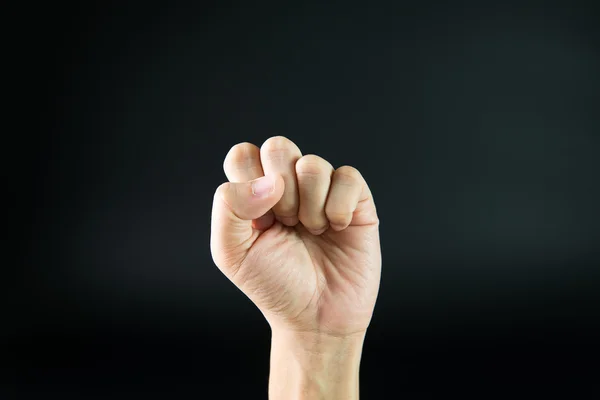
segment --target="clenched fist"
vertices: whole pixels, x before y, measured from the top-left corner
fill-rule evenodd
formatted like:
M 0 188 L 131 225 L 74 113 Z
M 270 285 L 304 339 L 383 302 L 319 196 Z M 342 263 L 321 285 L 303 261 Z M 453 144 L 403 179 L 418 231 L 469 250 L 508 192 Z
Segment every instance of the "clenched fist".
M 290 331 L 325 334 L 340 337 L 365 332 L 370 322 L 378 291 L 381 271 L 381 257 L 379 237 L 379 222 L 372 194 L 359 171 L 347 165 L 336 169 L 326 160 L 316 155 L 303 155 L 298 147 L 284 136 L 270 137 L 260 148 L 250 143 L 241 143 L 232 147 L 224 160 L 224 171 L 229 181 L 218 187 L 215 193 L 212 214 L 211 239 L 211 251 L 214 262 L 225 275 L 254 302 L 264 315 L 271 327 Z

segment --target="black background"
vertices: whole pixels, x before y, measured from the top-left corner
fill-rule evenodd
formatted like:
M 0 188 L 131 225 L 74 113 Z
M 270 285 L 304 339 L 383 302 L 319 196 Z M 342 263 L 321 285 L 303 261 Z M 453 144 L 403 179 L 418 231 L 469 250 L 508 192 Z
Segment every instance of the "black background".
M 297 143 L 304 154 L 320 154 L 336 167 L 346 164 L 359 168 L 372 188 L 381 221 L 383 271 L 380 294 L 364 349 L 361 371 L 361 398 L 417 398 L 428 393 L 477 394 L 481 399 L 504 389 L 515 395 L 523 386 L 535 393 L 560 389 L 599 390 L 594 346 L 598 333 L 600 273 L 600 191 L 598 183 L 600 138 L 600 22 L 593 2 L 424 2 L 377 3 L 125 2 L 87 2 L 83 5 L 52 5 L 26 10 L 15 34 L 24 58 L 11 61 L 26 74 L 28 117 L 23 120 L 22 155 L 13 169 L 26 212 L 19 222 L 25 238 L 16 275 L 5 280 L 3 329 L 6 398 L 61 396 L 65 398 L 266 398 L 270 331 L 259 310 L 217 270 L 208 251 L 210 211 L 214 189 L 225 180 L 221 162 L 231 146 L 245 140 L 259 145 L 272 135 L 284 135 Z

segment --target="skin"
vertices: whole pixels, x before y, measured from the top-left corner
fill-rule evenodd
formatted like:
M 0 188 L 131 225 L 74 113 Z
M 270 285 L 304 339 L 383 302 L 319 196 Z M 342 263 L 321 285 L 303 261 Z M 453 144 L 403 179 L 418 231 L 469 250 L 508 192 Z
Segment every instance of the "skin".
M 259 147 L 250 143 L 240 143 L 232 147 L 226 156 L 223 165 L 228 181 L 217 188 L 213 203 L 211 233 L 211 251 L 215 264 L 237 287 L 249 297 L 264 315 L 272 330 L 271 365 L 269 399 L 358 399 L 358 372 L 363 341 L 375 306 L 381 274 L 381 256 L 379 236 L 379 221 L 371 191 L 359 171 L 351 166 L 334 167 L 318 155 L 303 155 L 297 145 L 285 137 L 277 136 L 268 139 Z

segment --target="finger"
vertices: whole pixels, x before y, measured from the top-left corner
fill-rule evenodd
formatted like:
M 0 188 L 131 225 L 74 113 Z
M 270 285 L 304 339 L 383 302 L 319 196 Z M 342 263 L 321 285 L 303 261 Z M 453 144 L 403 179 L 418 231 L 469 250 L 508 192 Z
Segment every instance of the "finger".
M 228 182 L 219 186 L 214 194 L 211 223 L 211 253 L 216 264 L 227 273 L 226 269 L 231 268 L 241 261 L 259 235 L 252 227 L 252 222 L 263 215 L 279 201 L 284 191 L 283 179 L 277 175 L 268 175 L 250 182 Z
M 244 142 L 235 145 L 230 149 L 225 158 L 223 165 L 224 172 L 230 182 L 247 182 L 264 176 L 260 158 L 260 150 L 255 144 Z M 261 230 L 265 230 L 271 227 L 274 221 L 274 213 L 270 210 L 263 215 L 253 221 L 253 228 Z
M 308 231 L 316 235 L 320 234 L 327 230 L 329 226 L 329 222 L 325 212 L 325 207 L 331 181 L 331 177 L 334 170 L 331 164 L 321 157 L 314 155 L 305 155 L 298 160 L 295 166 L 299 193 L 299 207 L 298 216 L 299 220 Z
M 243 143 L 239 143 L 232 147 L 227 154 L 224 161 L 223 166 L 224 171 L 227 177 L 230 182 L 246 182 L 264 176 L 260 158 L 260 149 L 252 143 L 245 142 Z
M 354 226 L 377 224 L 378 219 L 372 195 L 363 177 L 356 168 L 349 166 L 343 166 L 334 171 L 328 198 L 325 208 L 325 212 L 330 223 L 331 229 L 338 231 L 342 230 L 351 225 Z
M 265 174 L 277 174 L 281 175 L 285 183 L 285 189 L 281 200 L 277 203 L 273 209 L 276 219 L 288 226 L 293 226 L 298 223 L 299 197 L 295 169 L 295 165 L 297 161 L 302 155 L 300 149 L 290 140 L 282 136 L 275 136 L 266 140 L 260 149 L 261 162 Z

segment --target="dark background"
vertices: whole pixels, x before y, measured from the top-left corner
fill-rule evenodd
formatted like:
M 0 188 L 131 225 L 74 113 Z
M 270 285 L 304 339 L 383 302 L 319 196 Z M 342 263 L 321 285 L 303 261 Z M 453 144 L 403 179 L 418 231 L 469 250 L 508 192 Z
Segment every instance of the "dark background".
M 61 396 L 65 398 L 266 398 L 270 331 L 259 310 L 216 269 L 209 252 L 209 220 L 213 192 L 225 179 L 221 163 L 230 147 L 244 140 L 260 145 L 270 136 L 284 135 L 296 142 L 303 152 L 321 155 L 337 167 L 347 163 L 360 169 L 372 188 L 381 220 L 383 271 L 380 294 L 364 349 L 361 372 L 361 399 L 389 398 L 430 393 L 478 394 L 481 399 L 504 389 L 514 394 L 524 386 L 536 393 L 565 387 L 598 391 L 597 359 L 593 350 L 598 334 L 600 271 L 600 191 L 598 183 L 600 139 L 600 18 L 592 2 L 424 2 L 377 3 L 123 2 L 87 2 L 83 5 L 51 5 L 23 10 L 17 34 L 25 57 L 11 62 L 26 73 L 28 116 L 17 171 L 20 198 L 27 211 L 19 221 L 24 239 L 20 260 L 4 287 L 2 338 L 6 398 Z

